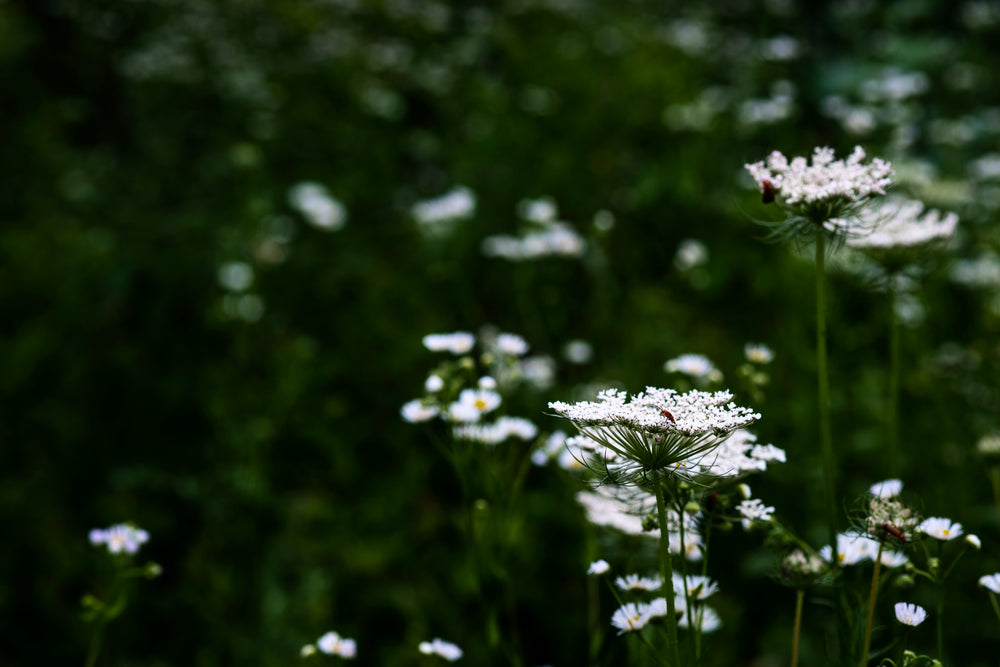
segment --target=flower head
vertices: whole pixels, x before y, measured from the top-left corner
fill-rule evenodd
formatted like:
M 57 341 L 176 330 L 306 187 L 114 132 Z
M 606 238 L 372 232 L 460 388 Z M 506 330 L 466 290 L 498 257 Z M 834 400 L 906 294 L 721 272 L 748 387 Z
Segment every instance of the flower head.
M 610 566 L 607 561 L 601 559 L 591 563 L 586 574 L 598 576 L 605 574 L 610 570 Z
M 849 246 L 872 253 L 878 258 L 885 254 L 907 252 L 917 248 L 923 248 L 951 237 L 956 229 L 958 217 L 954 212 L 943 215 L 936 210 L 926 210 L 922 202 L 892 196 L 865 210 L 862 216 L 870 221 L 875 230 L 869 234 L 846 240 Z
M 892 498 L 897 496 L 901 493 L 903 485 L 902 481 L 898 479 L 890 479 L 876 483 L 869 488 L 869 493 L 879 498 Z
M 909 626 L 916 626 L 921 624 L 925 619 L 927 614 L 925 609 L 918 605 L 900 602 L 894 606 L 896 618 L 899 622 Z
M 917 528 L 917 531 L 939 540 L 946 541 L 954 539 L 962 535 L 962 525 L 958 523 L 952 523 L 950 519 L 938 517 L 933 517 L 925 519 Z
M 419 652 L 426 655 L 436 655 L 441 657 L 450 662 L 458 661 L 463 655 L 463 651 L 457 645 L 438 638 L 436 638 L 429 642 L 421 642 L 418 647 Z
M 745 358 L 751 363 L 764 364 L 770 363 L 774 357 L 774 352 L 766 345 L 759 343 L 748 343 L 745 344 L 744 351 Z
M 637 574 L 630 574 L 625 577 L 618 577 L 614 584 L 620 589 L 626 591 L 653 591 L 658 590 L 661 586 L 661 581 L 657 578 L 642 577 Z
M 614 613 L 611 620 L 612 625 L 619 629 L 619 635 L 628 632 L 641 630 L 647 624 L 649 617 L 646 612 L 648 606 L 644 604 L 632 603 L 626 603 L 617 609 Z
M 721 381 L 723 375 L 706 356 L 697 354 L 684 354 L 665 362 L 664 370 L 669 373 L 680 373 L 688 376 L 695 380 L 708 382 Z
M 89 532 L 89 542 L 95 546 L 105 544 L 110 554 L 122 554 L 133 555 L 137 553 L 142 545 L 149 540 L 148 532 L 131 524 L 125 523 L 113 525 L 105 529 L 94 529 Z
M 424 346 L 431 351 L 446 351 L 454 355 L 460 355 L 465 354 L 472 350 L 475 343 L 475 337 L 471 332 L 459 331 L 458 332 L 439 334 L 429 334 L 425 336 L 422 341 Z
M 1000 594 L 1000 572 L 989 575 L 984 575 L 978 579 L 978 584 L 996 594 Z
M 316 646 L 320 652 L 330 655 L 335 655 L 347 659 L 352 659 L 356 657 L 356 644 L 355 640 L 341 637 L 338 633 L 330 631 L 326 633 L 316 641 Z
M 851 236 L 868 231 L 872 224 L 858 216 L 860 210 L 875 196 L 884 194 L 891 181 L 893 171 L 889 163 L 877 158 L 866 164 L 861 164 L 867 155 L 859 145 L 847 159 L 835 161 L 833 149 L 824 147 L 815 149 L 811 162 L 804 157 L 795 157 L 790 161 L 780 152 L 772 152 L 765 161 L 744 165 L 767 200 L 772 201 L 789 213 L 790 219 L 775 226 L 775 236 L 779 238 L 804 235 L 808 238 L 822 232 L 841 237 Z
M 606 390 L 601 392 L 596 402 L 581 402 L 577 403 L 551 402 L 548 406 L 561 416 L 570 419 L 581 433 L 600 445 L 592 468 L 606 474 L 613 482 L 639 484 L 647 479 L 647 474 L 690 477 L 703 459 L 720 445 L 728 435 L 760 418 L 759 414 L 731 402 L 732 395 L 727 390 L 713 393 L 697 391 L 680 394 L 673 390 L 647 387 L 646 391 L 629 398 L 624 391 Z

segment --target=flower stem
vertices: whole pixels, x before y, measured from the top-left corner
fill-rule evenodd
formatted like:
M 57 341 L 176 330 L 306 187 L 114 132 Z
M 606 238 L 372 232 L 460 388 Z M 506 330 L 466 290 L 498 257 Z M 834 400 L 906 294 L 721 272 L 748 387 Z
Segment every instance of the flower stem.
M 944 576 L 939 576 L 938 572 L 935 572 L 936 584 L 937 588 L 936 595 L 936 610 L 937 658 L 940 660 L 943 656 L 943 616 L 944 594 Z M 943 542 L 938 541 L 937 548 L 938 562 L 940 563 L 943 550 Z
M 1000 466 L 994 464 L 990 469 L 990 478 L 993 490 L 994 500 L 998 514 L 998 519 L 1000 519 Z
M 990 602 L 997 616 L 999 622 L 1000 620 L 1000 602 L 998 602 L 998 596 L 991 593 L 990 598 Z
M 836 550 L 837 541 L 835 487 L 835 466 L 831 430 L 829 390 L 829 382 L 827 366 L 827 332 L 826 309 L 825 268 L 825 238 L 822 230 L 816 235 L 816 299 L 817 339 L 816 343 L 818 378 L 818 398 L 819 404 L 821 447 L 825 497 L 826 503 L 829 540 L 832 549 Z M 835 557 L 831 562 L 835 569 L 840 567 Z
M 877 594 L 878 586 L 884 542 L 880 540 L 878 552 L 875 562 L 870 592 L 868 610 L 861 662 L 862 667 L 866 667 L 870 650 L 874 611 Z
M 96 625 L 90 643 L 85 667 L 95 667 L 98 656 L 100 652 L 101 641 L 106 623 L 105 619 L 102 618 Z
M 890 369 L 888 394 L 886 406 L 886 421 L 889 461 L 889 474 L 894 477 L 898 476 L 900 463 L 899 458 L 898 407 L 899 399 L 900 365 L 899 324 L 896 306 L 896 289 L 890 278 L 889 291 L 889 301 L 890 331 L 889 335 Z
M 804 589 L 798 588 L 796 591 L 796 599 L 795 616 L 793 632 L 792 644 L 791 667 L 797 667 L 799 643 L 804 596 Z
M 673 655 L 673 664 L 679 667 L 681 663 L 678 642 L 676 609 L 674 600 L 673 571 L 671 556 L 669 549 L 669 528 L 667 520 L 664 480 L 659 478 L 656 484 L 656 494 L 658 518 L 660 533 L 659 547 L 661 576 L 664 583 L 667 606 L 667 616 L 666 620 L 668 639 Z

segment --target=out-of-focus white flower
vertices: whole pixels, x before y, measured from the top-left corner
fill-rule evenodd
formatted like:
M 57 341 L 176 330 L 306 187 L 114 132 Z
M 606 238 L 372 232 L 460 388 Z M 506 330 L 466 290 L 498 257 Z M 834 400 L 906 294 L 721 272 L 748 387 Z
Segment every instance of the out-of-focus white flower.
M 411 209 L 411 213 L 414 218 L 421 226 L 430 227 L 435 225 L 469 217 L 475 212 L 476 198 L 473 192 L 464 186 L 459 186 L 437 198 L 417 202 Z
M 996 594 L 1000 594 L 1000 572 L 989 575 L 984 575 L 979 578 L 978 584 Z
M 680 271 L 685 272 L 705 264 L 708 260 L 709 255 L 707 247 L 703 242 L 695 239 L 684 239 L 678 246 L 674 259 L 674 266 Z
M 919 626 L 926 618 L 926 610 L 918 605 L 901 602 L 895 604 L 894 608 L 896 617 L 899 622 L 909 626 Z
M 113 525 L 105 529 L 92 529 L 89 534 L 89 541 L 93 546 L 106 545 L 110 554 L 122 554 L 133 555 L 137 553 L 143 544 L 149 541 L 148 532 L 131 524 L 124 523 Z
M 325 634 L 315 643 L 320 652 L 329 655 L 335 655 L 347 659 L 352 659 L 356 657 L 357 648 L 355 640 L 341 637 L 338 633 L 330 631 Z
M 500 333 L 495 340 L 495 346 L 497 350 L 503 354 L 520 357 L 527 353 L 529 348 L 527 342 L 519 335 L 508 333 Z
M 236 261 L 223 264 L 219 269 L 217 275 L 218 281 L 221 286 L 227 290 L 234 292 L 242 292 L 248 289 L 252 285 L 254 278 L 254 271 L 251 265 L 245 262 Z
M 637 574 L 630 574 L 623 577 L 618 577 L 614 583 L 619 589 L 627 591 L 653 591 L 658 590 L 663 583 L 657 578 L 642 577 Z
M 440 410 L 437 406 L 424 404 L 420 399 L 414 399 L 404 404 L 401 409 L 401 415 L 404 420 L 410 423 L 418 423 L 432 420 L 440 414 Z
M 557 207 L 555 202 L 552 198 L 546 197 L 533 200 L 527 199 L 520 202 L 517 209 L 520 217 L 527 221 L 538 223 L 547 223 L 555 220 L 558 213 Z
M 718 614 L 711 608 L 704 605 L 699 605 L 694 608 L 687 611 L 681 618 L 678 623 L 679 628 L 687 629 L 693 626 L 697 628 L 703 633 L 713 632 L 721 627 L 721 619 Z
M 602 559 L 600 559 L 591 563 L 587 571 L 587 574 L 597 576 L 605 574 L 610 570 L 610 566 L 608 562 Z
M 525 381 L 534 387 L 540 390 L 545 390 L 551 387 L 555 381 L 556 364 L 554 358 L 544 355 L 538 355 L 521 359 L 519 366 L 521 374 Z
M 347 217 L 347 212 L 343 205 L 329 194 L 325 187 L 319 184 L 311 182 L 303 182 L 292 187 L 289 193 L 289 201 L 292 207 L 299 211 L 308 222 L 317 228 L 329 231 L 337 231 L 345 225 Z
M 463 651 L 456 645 L 439 638 L 436 638 L 429 642 L 421 642 L 417 648 L 423 655 L 436 655 L 441 657 L 450 662 L 458 661 L 463 655 Z
M 766 345 L 758 343 L 748 343 L 745 344 L 744 350 L 745 358 L 752 363 L 763 364 L 768 364 L 774 359 L 774 352 Z
M 866 560 L 874 560 L 878 550 L 878 542 L 864 535 L 854 532 L 837 534 L 837 560 L 842 565 L 853 565 Z M 825 545 L 819 552 L 820 556 L 827 562 L 831 562 L 831 546 Z
M 684 354 L 665 362 L 664 370 L 669 373 L 681 373 L 699 381 L 718 381 L 722 380 L 722 374 L 706 356 L 697 354 Z
M 981 540 L 977 535 L 973 534 L 966 535 L 966 543 L 972 548 L 976 550 L 981 550 Z
M 775 510 L 774 507 L 765 506 L 760 499 L 751 499 L 749 500 L 744 500 L 737 506 L 737 510 L 742 517 L 741 522 L 744 530 L 748 530 L 752 527 L 753 523 L 759 521 L 763 522 L 770 521 Z
M 647 623 L 649 618 L 645 612 L 646 605 L 634 603 L 626 603 L 620 607 L 614 612 L 611 622 L 613 626 L 619 629 L 619 634 L 641 630 Z
M 451 421 L 469 423 L 478 421 L 482 415 L 493 411 L 500 405 L 502 400 L 500 394 L 495 391 L 487 389 L 474 389 L 468 388 L 461 391 L 457 400 L 448 407 L 448 416 Z
M 444 386 L 444 381 L 440 376 L 431 374 L 427 378 L 424 385 L 425 389 L 428 393 L 435 393 L 441 390 Z
M 864 210 L 862 216 L 869 221 L 874 230 L 866 235 L 848 238 L 847 245 L 861 250 L 874 251 L 904 250 L 924 246 L 947 239 L 953 235 L 958 222 L 958 216 L 953 213 L 942 214 L 936 210 L 925 210 L 923 202 L 896 197 L 889 197 Z
M 491 424 L 468 424 L 455 427 L 453 434 L 456 439 L 478 442 L 493 445 L 498 444 L 512 437 L 527 441 L 534 439 L 538 433 L 537 425 L 524 418 L 506 416 L 502 416 L 495 422 Z
M 713 594 L 718 591 L 718 584 L 710 578 L 698 575 L 689 575 L 685 578 L 681 573 L 673 572 L 673 583 L 674 589 L 679 597 L 684 597 L 686 590 L 686 595 L 693 600 L 705 600 Z
M 963 533 L 961 524 L 957 523 L 952 523 L 950 519 L 938 517 L 931 517 L 926 519 L 917 527 L 917 531 L 939 540 L 946 541 L 960 537 Z
M 585 340 L 576 339 L 568 341 L 563 347 L 562 352 L 565 359 L 571 363 L 578 364 L 585 364 L 591 361 L 593 354 L 593 346 Z
M 884 499 L 893 498 L 899 495 L 902 490 L 903 484 L 900 479 L 889 479 L 876 483 L 870 487 L 869 492 L 876 497 Z
M 431 351 L 446 351 L 456 355 L 460 355 L 465 354 L 472 350 L 475 343 L 475 337 L 471 332 L 459 331 L 451 333 L 426 335 L 422 340 L 424 346 Z

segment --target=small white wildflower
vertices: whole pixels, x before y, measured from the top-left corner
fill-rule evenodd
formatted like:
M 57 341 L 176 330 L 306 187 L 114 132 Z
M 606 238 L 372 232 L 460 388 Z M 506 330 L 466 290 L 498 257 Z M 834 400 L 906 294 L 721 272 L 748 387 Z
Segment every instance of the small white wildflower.
M 673 577 L 673 581 L 674 589 L 679 596 L 683 596 L 686 589 L 686 595 L 695 600 L 705 600 L 713 594 L 718 591 L 718 584 L 710 578 L 698 575 L 689 575 L 685 578 L 681 573 L 674 572 Z
M 892 568 L 901 567 L 910 561 L 904 553 L 891 551 L 883 551 L 881 559 L 882 566 Z
M 952 523 L 950 519 L 938 517 L 931 517 L 926 519 L 917 527 L 917 531 L 939 540 L 946 541 L 954 539 L 962 535 L 962 525 L 958 523 Z
M 711 608 L 703 605 L 699 605 L 694 609 L 689 610 L 681 618 L 678 623 L 679 628 L 687 629 L 694 625 L 703 633 L 713 632 L 721 627 L 722 623 L 718 613 Z
M 303 182 L 292 187 L 289 193 L 289 201 L 293 208 L 299 211 L 310 224 L 326 231 L 336 231 L 344 227 L 347 217 L 347 212 L 343 205 L 329 194 L 324 186 L 311 182 Z
M 553 385 L 555 380 L 556 366 L 555 360 L 548 356 L 543 355 L 539 356 L 534 356 L 521 359 L 519 366 L 521 375 L 527 383 L 536 388 L 542 390 L 548 389 Z
M 976 550 L 981 550 L 981 540 L 977 535 L 973 534 L 967 535 L 965 540 L 968 545 L 972 548 Z
M 444 387 L 444 381 L 439 375 L 431 375 L 426 378 L 424 385 L 425 390 L 429 393 L 436 393 Z
M 237 292 L 241 292 L 245 291 L 252 285 L 254 278 L 254 271 L 249 263 L 238 261 L 224 263 L 218 270 L 217 277 L 219 284 L 228 291 Z
M 879 542 L 864 535 L 854 532 L 837 534 L 837 560 L 842 565 L 853 565 L 866 560 L 873 560 L 877 554 Z M 831 562 L 831 546 L 825 545 L 819 552 L 820 556 L 827 562 Z
M 469 423 L 478 421 L 482 415 L 494 411 L 502 402 L 501 395 L 494 391 L 486 389 L 474 389 L 468 388 L 461 391 L 457 401 L 448 406 L 448 418 L 455 422 Z
M 958 216 L 952 212 L 943 215 L 936 210 L 925 211 L 924 203 L 917 201 L 894 197 L 885 199 L 864 211 L 861 215 L 870 221 L 870 225 L 875 229 L 871 233 L 846 240 L 848 245 L 861 250 L 880 251 L 896 250 L 926 246 L 932 243 L 946 239 L 953 235 L 958 222 Z
M 529 347 L 527 342 L 520 336 L 510 333 L 502 333 L 497 336 L 495 343 L 496 349 L 502 353 L 512 356 L 522 356 L 527 353 Z
M 463 655 L 463 651 L 456 645 L 439 638 L 436 638 L 429 642 L 421 642 L 418 646 L 419 652 L 425 655 L 436 655 L 450 662 L 458 661 Z
M 313 644 L 308 644 L 303 646 L 300 650 L 300 657 L 306 658 L 316 654 L 317 650 L 316 646 Z
M 742 517 L 741 522 L 744 530 L 748 530 L 752 527 L 753 523 L 759 521 L 763 522 L 770 521 L 775 510 L 774 507 L 765 506 L 760 499 L 743 500 L 736 508 Z
M 338 633 L 330 631 L 325 634 L 315 643 L 321 653 L 332 655 L 336 655 L 346 659 L 353 659 L 356 655 L 356 644 L 355 640 L 341 637 Z
M 431 351 L 446 351 L 456 355 L 460 355 L 468 353 L 473 347 L 475 343 L 475 336 L 469 332 L 459 331 L 457 332 L 442 334 L 430 334 L 425 336 L 422 340 L 424 346 Z
M 105 544 L 110 554 L 123 554 L 133 555 L 137 553 L 143 544 L 149 540 L 148 532 L 131 524 L 125 523 L 113 525 L 105 529 L 92 529 L 89 534 L 89 540 L 92 545 L 96 546 Z
M 750 499 L 752 496 L 750 485 L 743 483 L 737 485 L 737 488 L 741 497 L 744 499 Z
M 901 493 L 903 485 L 902 481 L 898 479 L 890 479 L 876 483 L 869 488 L 869 493 L 879 498 L 886 499 L 893 498 L 897 496 Z
M 602 559 L 600 559 L 591 563 L 587 571 L 587 575 L 593 575 L 597 576 L 605 574 L 610 570 L 610 566 L 608 562 Z
M 414 399 L 404 404 L 400 410 L 402 418 L 409 423 L 417 423 L 429 421 L 437 417 L 440 411 L 438 407 L 431 405 L 426 405 L 418 399 Z
M 749 456 L 754 459 L 760 460 L 766 462 L 772 462 L 777 461 L 782 463 L 786 462 L 786 454 L 784 450 L 771 444 L 765 445 L 754 445 L 749 452 Z
M 477 381 L 477 385 L 479 389 L 492 391 L 497 389 L 498 384 L 495 378 L 491 376 L 483 376 Z
M 459 186 L 437 198 L 417 202 L 411 209 L 411 213 L 415 220 L 423 227 L 432 227 L 436 225 L 469 217 L 475 212 L 476 198 L 473 192 L 465 187 Z
M 896 617 L 899 622 L 909 626 L 919 626 L 925 619 L 927 614 L 925 609 L 918 605 L 901 602 L 895 604 L 894 608 Z
M 630 574 L 623 577 L 618 577 L 614 583 L 619 589 L 627 591 L 653 591 L 658 590 L 661 586 L 661 581 L 657 578 L 642 577 L 637 574 Z
M 978 583 L 981 586 L 996 594 L 1000 594 L 1000 572 L 989 575 L 984 575 L 979 578 Z
M 671 373 L 678 372 L 696 379 L 705 379 L 710 377 L 717 370 L 714 365 L 708 358 L 703 355 L 693 354 L 685 354 L 669 360 L 664 365 L 665 371 Z
M 626 603 L 617 609 L 612 616 L 611 624 L 615 627 L 619 629 L 619 635 L 628 632 L 641 630 L 648 623 L 648 617 L 640 607 L 646 606 L 633 603 Z
M 685 272 L 701 266 L 707 263 L 709 254 L 706 245 L 697 239 L 684 239 L 679 245 L 673 261 L 675 267 L 680 271 Z
M 745 344 L 744 351 L 745 358 L 752 363 L 763 364 L 768 364 L 774 359 L 774 352 L 766 345 L 759 343 L 748 343 Z
M 531 222 L 542 223 L 554 221 L 558 213 L 555 201 L 547 196 L 539 199 L 533 200 L 527 199 L 520 202 L 517 208 L 519 216 L 523 219 Z
M 533 440 L 538 432 L 537 426 L 528 420 L 519 417 L 503 416 L 491 424 L 466 424 L 454 427 L 453 434 L 456 439 L 477 442 L 492 445 L 496 445 L 512 437 L 525 441 Z
M 587 341 L 577 339 L 569 341 L 563 346 L 562 353 L 564 358 L 571 363 L 582 365 L 588 363 L 593 358 L 593 346 Z

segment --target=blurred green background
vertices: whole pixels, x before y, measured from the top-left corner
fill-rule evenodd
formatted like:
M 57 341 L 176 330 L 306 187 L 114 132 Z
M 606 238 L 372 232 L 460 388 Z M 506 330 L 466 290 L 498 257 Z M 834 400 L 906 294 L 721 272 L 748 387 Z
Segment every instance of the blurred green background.
M 1000 315 L 997 216 L 1000 205 L 1000 10 L 996 3 L 731 1 L 714 3 L 575 0 L 470 1 L 260 0 L 9 0 L 0 4 L 0 70 L 3 74 L 0 323 L 0 512 L 8 539 L 0 554 L 0 664 L 82 664 L 89 630 L 79 617 L 79 598 L 108 580 L 107 559 L 85 540 L 89 529 L 131 519 L 152 534 L 141 555 L 163 565 L 162 578 L 137 583 L 128 613 L 110 626 L 104 665 L 294 665 L 301 647 L 331 628 L 359 642 L 358 665 L 417 665 L 416 643 L 439 635 L 466 649 L 466 664 L 505 664 L 482 646 L 482 602 L 463 574 L 466 545 L 457 519 L 467 508 L 454 473 L 432 446 L 442 424 L 408 425 L 398 415 L 439 358 L 421 347 L 424 334 L 492 325 L 518 334 L 557 363 L 553 385 L 518 395 L 511 409 L 548 431 L 565 426 L 546 414 L 546 402 L 584 396 L 588 382 L 618 383 L 632 391 L 671 383 L 663 362 L 688 351 L 710 356 L 745 405 L 735 374 L 747 341 L 763 341 L 777 352 L 755 433 L 788 451 L 789 462 L 751 480 L 755 493 L 818 547 L 823 539 L 815 399 L 812 250 L 763 243 L 751 219 L 769 216 L 742 167 L 776 150 L 799 156 L 827 144 L 844 156 L 857 144 L 895 164 L 899 191 L 960 214 L 960 232 L 948 253 L 927 262 L 903 329 L 902 433 L 905 487 L 919 496 L 926 515 L 951 517 L 982 537 L 983 551 L 967 556 L 948 584 L 945 665 L 995 665 L 1000 633 L 976 578 L 1000 569 L 1000 526 L 976 440 L 997 426 Z M 505 622 L 526 665 L 587 665 L 586 565 L 612 553 L 623 569 L 636 545 L 588 528 L 573 497 L 580 484 L 553 465 L 530 469 L 520 503 L 520 532 L 507 558 L 512 612 Z M 886 301 L 845 264 L 831 269 L 830 344 L 834 433 L 845 505 L 886 474 L 881 426 L 888 341 Z M 735 531 L 717 542 L 709 572 L 720 581 L 723 629 L 710 637 L 709 665 L 786 664 L 794 594 L 768 580 L 773 563 L 757 535 Z M 518 203 L 547 196 L 587 243 L 582 257 L 513 262 L 483 255 L 483 238 L 519 232 Z M 415 222 L 411 207 L 460 186 L 475 193 L 475 214 L 434 235 Z M 321 183 L 348 211 L 342 230 L 318 229 L 290 204 L 288 191 L 301 182 Z M 803 664 L 824 664 L 824 611 L 807 604 Z M 687 238 L 704 243 L 708 261 L 691 269 L 674 261 Z M 573 338 L 590 342 L 594 357 L 586 364 L 569 363 L 560 352 Z M 626 639 L 608 636 L 602 664 L 622 664 Z M 880 613 L 889 624 L 889 599 L 927 600 L 920 589 L 888 594 Z M 253 279 L 235 287 L 219 276 L 234 262 Z M 933 632 L 920 627 L 909 647 L 932 652 Z M 607 595 L 599 613 L 607 632 L 614 603 Z

